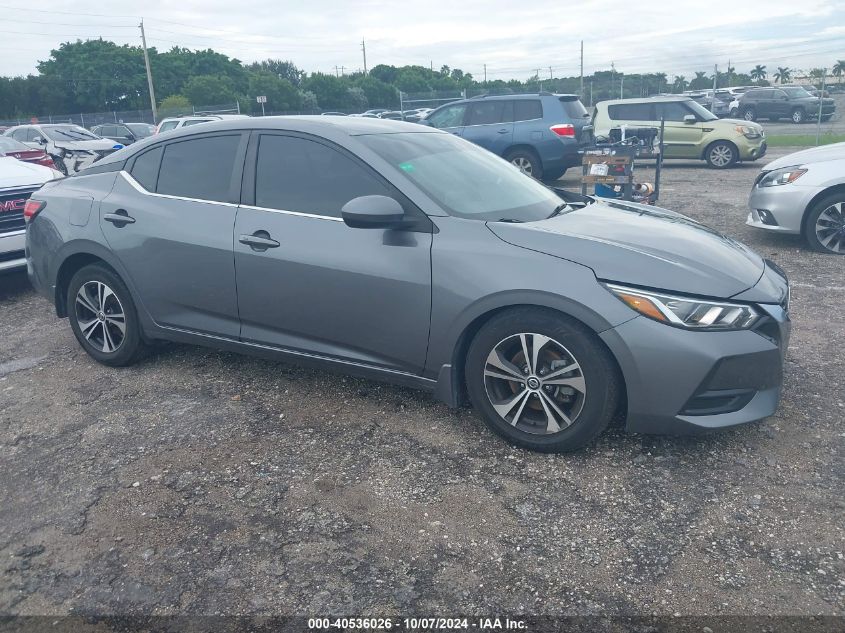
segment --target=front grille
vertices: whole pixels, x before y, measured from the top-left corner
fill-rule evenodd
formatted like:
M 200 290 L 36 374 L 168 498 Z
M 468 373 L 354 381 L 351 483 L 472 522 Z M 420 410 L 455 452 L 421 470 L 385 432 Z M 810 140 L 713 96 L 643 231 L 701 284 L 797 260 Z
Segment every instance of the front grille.
M 26 189 L 6 190 L 0 191 L 0 235 L 21 230 L 25 228 L 25 224 L 23 213 L 25 203 L 38 187 L 31 187 Z

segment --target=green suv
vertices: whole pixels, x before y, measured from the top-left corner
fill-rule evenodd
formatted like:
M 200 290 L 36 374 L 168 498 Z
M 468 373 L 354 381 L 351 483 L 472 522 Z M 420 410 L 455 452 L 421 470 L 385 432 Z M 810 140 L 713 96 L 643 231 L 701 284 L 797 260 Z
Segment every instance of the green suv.
M 610 129 L 623 126 L 638 127 L 660 127 L 661 119 L 665 119 L 664 146 L 664 159 L 703 159 L 713 168 L 728 168 L 740 161 L 752 161 L 764 156 L 767 148 L 762 125 L 744 120 L 720 119 L 705 108 L 688 97 L 678 96 L 663 96 L 647 98 L 602 101 L 596 104 L 593 115 L 594 133 L 596 137 L 608 136 Z

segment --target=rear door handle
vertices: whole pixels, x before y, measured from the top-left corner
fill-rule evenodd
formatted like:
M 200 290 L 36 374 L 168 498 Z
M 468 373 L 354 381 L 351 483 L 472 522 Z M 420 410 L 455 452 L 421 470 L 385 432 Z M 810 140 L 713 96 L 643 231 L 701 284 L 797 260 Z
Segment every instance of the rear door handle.
M 275 248 L 280 246 L 279 242 L 271 238 L 269 232 L 262 230 L 254 232 L 252 235 L 240 235 L 239 240 L 240 243 L 250 246 L 254 251 L 262 252 L 270 248 Z
M 508 133 L 509 130 L 505 128 L 501 129 L 500 129 L 496 132 L 499 134 L 504 134 Z
M 103 215 L 103 220 L 112 223 L 119 228 L 128 224 L 134 224 L 135 220 L 133 217 L 129 216 L 126 210 L 122 209 L 118 209 L 113 213 L 107 213 Z

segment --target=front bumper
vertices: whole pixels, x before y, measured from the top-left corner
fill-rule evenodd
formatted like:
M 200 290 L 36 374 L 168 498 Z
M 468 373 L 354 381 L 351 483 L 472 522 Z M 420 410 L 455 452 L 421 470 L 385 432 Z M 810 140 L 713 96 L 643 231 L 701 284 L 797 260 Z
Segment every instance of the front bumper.
M 639 316 L 600 335 L 618 361 L 625 381 L 627 396 L 627 430 L 634 432 L 678 435 L 696 433 L 756 421 L 772 415 L 776 410 L 781 392 L 783 363 L 790 335 L 790 321 L 786 308 L 776 304 L 755 304 L 764 316 L 753 330 L 722 332 L 698 332 L 673 327 Z
M 763 157 L 767 152 L 768 147 L 764 136 L 758 139 L 748 139 L 744 136 L 737 144 L 739 151 L 740 160 L 745 161 L 753 161 Z
M 781 233 L 794 234 L 800 234 L 805 210 L 812 199 L 820 190 L 815 187 L 803 187 L 795 183 L 761 188 L 756 185 L 752 188 L 749 200 L 749 207 L 750 211 L 746 224 L 753 227 Z M 767 212 L 764 217 L 760 210 Z
M 26 263 L 24 254 L 25 244 L 25 229 L 8 233 L 0 234 L 0 271 L 12 270 L 25 267 Z

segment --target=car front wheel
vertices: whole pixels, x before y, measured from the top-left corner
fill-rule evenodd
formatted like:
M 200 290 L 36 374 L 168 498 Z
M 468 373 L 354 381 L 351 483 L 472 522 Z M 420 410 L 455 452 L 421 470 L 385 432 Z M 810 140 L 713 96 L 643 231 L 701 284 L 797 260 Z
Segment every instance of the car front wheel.
M 735 165 L 738 159 L 738 153 L 737 149 L 732 143 L 724 141 L 718 141 L 711 144 L 707 149 L 705 153 L 705 159 L 710 167 L 718 169 L 723 169 Z
M 83 349 L 98 362 L 111 366 L 124 366 L 132 364 L 138 357 L 144 347 L 134 303 L 128 290 L 120 278 L 110 269 L 102 265 L 92 264 L 82 268 L 71 278 L 67 294 L 67 312 L 73 332 Z
M 742 117 L 747 121 L 752 121 L 752 122 L 756 120 L 756 112 L 754 108 L 748 107 L 750 108 L 745 108 L 742 112 Z
M 805 237 L 810 247 L 817 251 L 832 254 L 845 255 L 845 195 L 839 194 L 822 199 L 809 210 L 805 222 Z
M 620 382 L 614 361 L 595 334 L 578 322 L 552 311 L 538 308 L 519 308 L 504 312 L 494 317 L 478 332 L 469 349 L 465 370 L 467 388 L 473 404 L 491 430 L 515 445 L 543 452 L 563 452 L 579 449 L 594 439 L 606 428 L 617 409 L 620 387 Z
M 507 154 L 506 159 L 526 175 L 531 176 L 539 180 L 543 178 L 543 169 L 539 157 L 531 151 L 527 150 L 516 150 Z
M 791 115 L 791 119 L 793 123 L 798 124 L 802 123 L 805 119 L 805 114 L 803 110 L 799 108 L 797 108 L 792 111 Z

